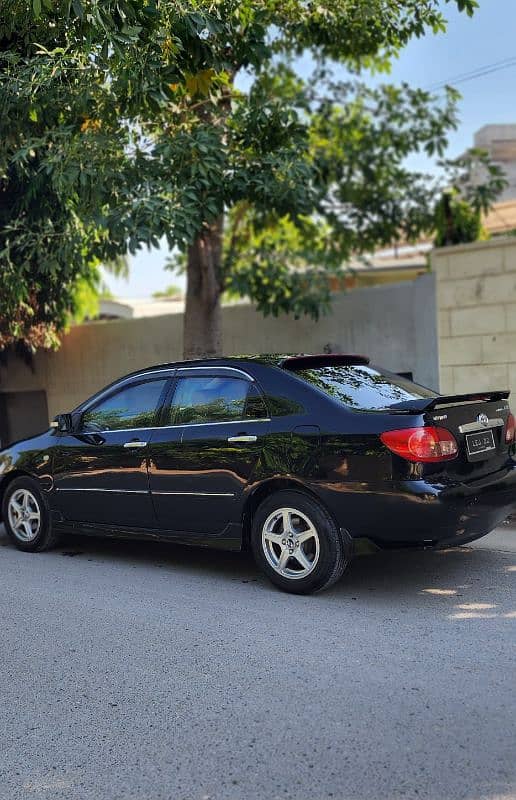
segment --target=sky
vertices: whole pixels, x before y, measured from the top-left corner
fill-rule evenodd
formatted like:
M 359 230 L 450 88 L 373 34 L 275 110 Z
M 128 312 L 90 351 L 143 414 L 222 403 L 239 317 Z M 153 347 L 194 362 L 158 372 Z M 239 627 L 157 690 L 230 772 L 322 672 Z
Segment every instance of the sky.
M 393 64 L 391 75 L 384 79 L 394 83 L 403 81 L 427 89 L 441 82 L 453 83 L 455 76 L 516 56 L 516 0 L 480 0 L 480 7 L 471 19 L 443 2 L 443 9 L 449 22 L 447 33 L 435 36 L 430 34 L 422 39 L 412 41 Z M 459 128 L 450 134 L 448 156 L 456 157 L 473 144 L 473 134 L 485 124 L 516 123 L 516 65 L 457 85 L 463 97 L 459 104 Z M 130 276 L 127 281 L 106 276 L 106 282 L 115 296 L 123 298 L 150 297 L 152 293 L 163 289 L 169 284 L 184 285 L 184 279 L 162 269 L 169 252 L 165 246 L 155 250 L 144 249 L 131 259 Z M 414 157 L 410 161 L 411 167 L 429 169 L 428 161 Z

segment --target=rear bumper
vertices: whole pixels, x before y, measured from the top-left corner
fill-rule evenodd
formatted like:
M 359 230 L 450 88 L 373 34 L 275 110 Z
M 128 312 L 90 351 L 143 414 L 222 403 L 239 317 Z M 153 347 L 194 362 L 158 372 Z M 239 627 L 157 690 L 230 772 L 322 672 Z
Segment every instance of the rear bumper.
M 340 526 L 348 530 L 353 538 L 366 538 L 381 547 L 396 547 L 417 546 L 432 547 L 462 544 L 486 535 L 516 510 L 516 465 L 512 465 L 480 480 L 466 484 L 458 483 L 447 486 L 420 481 L 409 481 L 386 483 L 379 486 L 363 485 L 361 491 L 354 491 L 349 487 L 324 498 Z
M 440 502 L 447 516 L 451 515 L 453 521 L 438 539 L 438 544 L 442 546 L 456 544 L 463 544 L 485 535 L 494 529 L 516 510 L 516 465 L 501 472 L 471 484 L 463 484 L 441 491 Z

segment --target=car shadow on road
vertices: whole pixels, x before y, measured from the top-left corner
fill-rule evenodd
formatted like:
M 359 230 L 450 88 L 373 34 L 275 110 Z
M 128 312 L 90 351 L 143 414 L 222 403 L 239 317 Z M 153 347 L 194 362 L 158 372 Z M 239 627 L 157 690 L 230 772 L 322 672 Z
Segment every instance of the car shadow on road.
M 512 606 L 501 608 L 491 601 L 490 594 L 503 594 L 511 603 L 516 575 L 516 556 L 510 553 L 462 547 L 435 551 L 404 550 L 380 552 L 355 558 L 338 584 L 316 597 L 318 602 L 364 602 L 386 606 L 407 603 L 448 608 L 451 619 L 461 620 L 502 618 L 516 621 L 516 599 L 512 600 Z M 75 535 L 63 536 L 58 547 L 46 554 L 48 558 L 68 558 L 142 570 L 165 570 L 186 576 L 207 577 L 223 585 L 228 582 L 252 583 L 267 592 L 278 592 L 257 569 L 249 552 L 228 552 L 161 542 L 112 539 Z M 12 547 L 0 525 L 0 546 Z

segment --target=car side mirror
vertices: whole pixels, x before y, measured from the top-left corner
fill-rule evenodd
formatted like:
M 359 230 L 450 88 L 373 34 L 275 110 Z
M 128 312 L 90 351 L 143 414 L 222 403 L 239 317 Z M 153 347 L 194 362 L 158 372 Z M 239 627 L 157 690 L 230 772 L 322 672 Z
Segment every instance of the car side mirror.
M 55 417 L 52 427 L 56 428 L 60 432 L 67 433 L 71 433 L 73 430 L 73 424 L 72 415 L 68 413 L 63 413 L 65 414 L 60 414 Z

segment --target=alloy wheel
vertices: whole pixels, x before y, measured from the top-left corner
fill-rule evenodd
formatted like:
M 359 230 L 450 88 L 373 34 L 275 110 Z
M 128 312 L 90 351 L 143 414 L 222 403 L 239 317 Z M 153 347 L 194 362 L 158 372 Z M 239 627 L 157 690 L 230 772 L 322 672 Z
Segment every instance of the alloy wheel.
M 40 531 L 41 523 L 41 510 L 38 502 L 33 493 L 29 489 L 21 488 L 13 492 L 8 504 L 8 516 L 11 529 L 15 536 L 22 542 L 30 542 L 34 540 Z
M 280 508 L 271 513 L 263 525 L 262 534 L 262 548 L 268 563 L 279 575 L 291 579 L 299 579 L 307 577 L 315 568 L 319 559 L 320 551 L 320 543 L 317 531 L 310 519 L 303 513 L 293 508 Z

